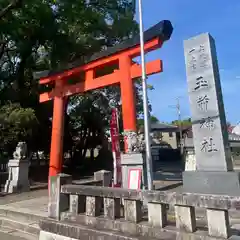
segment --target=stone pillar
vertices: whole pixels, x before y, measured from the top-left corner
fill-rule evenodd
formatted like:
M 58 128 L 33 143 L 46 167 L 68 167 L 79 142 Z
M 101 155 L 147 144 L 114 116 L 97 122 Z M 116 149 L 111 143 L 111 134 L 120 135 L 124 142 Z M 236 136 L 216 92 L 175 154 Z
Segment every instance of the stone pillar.
M 80 213 L 84 213 L 86 209 L 86 196 L 76 195 L 70 195 L 70 199 L 69 200 L 70 204 L 69 211 L 70 212 L 74 215 L 78 215 Z
M 188 232 L 194 232 L 196 229 L 196 222 L 195 211 L 194 207 L 190 206 L 181 206 L 175 205 L 175 211 L 176 223 L 176 227 L 180 230 L 182 230 Z
M 8 166 L 9 172 L 9 176 L 7 181 L 6 182 L 5 187 L 5 191 L 6 193 L 25 192 L 30 191 L 30 186 L 28 177 L 29 169 L 29 161 L 27 160 L 21 160 L 11 159 L 13 160 L 9 160 Z
M 61 194 L 61 186 L 65 184 L 71 184 L 72 182 L 72 178 L 70 175 L 64 174 L 57 174 L 59 175 L 50 177 L 49 181 L 50 185 L 49 199 L 48 210 L 48 217 L 53 219 L 60 220 L 61 214 L 63 212 L 69 210 L 69 209 L 72 210 L 72 208 L 70 209 L 70 202 L 69 195 Z
M 156 203 L 148 203 L 148 220 L 151 225 L 155 227 L 160 227 L 162 228 L 166 226 L 167 224 L 167 206 L 166 204 Z
M 194 142 L 196 157 L 196 171 L 186 171 L 183 175 L 183 185 L 184 191 L 208 194 L 215 194 L 240 195 L 239 173 L 234 172 L 233 169 L 225 115 L 221 86 L 214 39 L 208 34 L 202 34 L 184 42 L 184 46 L 186 66 L 189 96 L 192 115 Z
M 103 186 L 106 187 L 110 187 L 112 183 L 112 173 L 111 171 L 103 170 L 99 170 L 101 171 L 94 172 L 94 180 L 98 181 L 102 181 L 103 182 Z
M 147 173 L 145 165 L 145 159 L 143 154 L 141 153 L 129 153 L 127 154 L 122 154 L 121 156 L 122 174 L 122 187 L 126 189 L 128 188 L 128 173 L 130 169 L 135 169 L 133 168 L 141 169 L 142 171 L 142 184 L 145 188 L 147 185 Z
M 209 234 L 211 237 L 226 238 L 227 240 L 228 236 L 229 238 L 230 232 L 229 215 L 227 210 L 213 209 L 207 209 L 207 216 L 208 230 Z
M 24 142 L 19 142 L 17 145 L 15 152 L 13 154 L 13 159 L 9 160 L 8 166 L 9 174 L 7 182 L 6 180 L 5 188 L 5 192 L 9 193 L 20 192 L 25 192 L 30 190 L 30 186 L 28 177 L 29 169 L 29 162 L 27 156 L 27 144 Z
M 128 221 L 137 223 L 141 221 L 142 219 L 142 202 L 141 202 L 137 200 L 131 200 L 125 199 L 124 202 L 124 212 L 125 220 Z
M 95 217 L 100 215 L 103 204 L 103 199 L 101 197 L 97 197 L 87 196 L 86 199 L 86 215 L 89 216 Z
M 121 206 L 120 199 L 114 198 L 104 198 L 104 216 L 110 219 L 120 218 L 120 214 Z

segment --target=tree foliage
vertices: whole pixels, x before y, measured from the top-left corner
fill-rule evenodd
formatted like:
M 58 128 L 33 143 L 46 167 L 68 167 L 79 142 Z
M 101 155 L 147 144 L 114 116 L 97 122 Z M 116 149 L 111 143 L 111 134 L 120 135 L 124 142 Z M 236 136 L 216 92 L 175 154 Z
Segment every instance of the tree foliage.
M 138 32 L 137 24 L 134 19 L 135 11 L 133 7 L 134 1 L 124 0 L 113 0 L 109 1 L 103 0 L 75 0 L 71 1 L 67 0 L 46 1 L 40 0 L 0 0 L 0 25 L 0 118 L 2 130 L 0 138 L 2 149 L 8 145 L 10 150 L 16 142 L 23 139 L 29 142 L 32 149 L 49 150 L 52 112 L 52 103 L 39 104 L 39 94 L 41 90 L 36 79 L 34 79 L 34 72 L 44 70 L 57 70 L 76 60 L 80 65 L 92 55 L 131 37 Z M 110 113 L 111 107 L 117 107 L 121 113 L 120 91 L 118 85 L 107 88 L 93 91 L 83 95 L 70 97 L 65 126 L 65 150 L 77 155 L 77 151 L 83 157 L 87 149 L 103 144 L 105 131 L 109 124 Z M 142 104 L 141 85 L 138 79 L 136 85 L 137 112 L 140 117 L 143 112 Z
M 153 115 L 149 117 L 151 118 L 148 120 L 150 120 L 150 124 L 158 123 L 159 122 L 158 118 Z M 139 118 L 138 121 L 138 127 L 139 129 L 143 127 L 144 127 L 144 119 L 143 118 Z
M 0 19 L 2 18 L 10 12 L 11 10 L 21 7 L 22 1 L 23 0 L 13 0 L 9 3 L 7 4 L 9 5 L 3 6 L 3 7 L 0 12 Z
M 16 145 L 18 141 L 25 141 L 31 144 L 29 140 L 34 134 L 34 130 L 38 123 L 34 110 L 30 108 L 21 108 L 19 104 L 10 104 L 0 107 L 0 136 L 1 140 L 0 145 L 1 153 L 9 153 L 11 154 Z
M 182 125 L 181 126 L 183 127 L 187 127 L 192 125 L 191 120 L 191 118 L 187 118 L 189 119 L 184 119 L 180 121 L 178 120 L 176 120 L 172 121 L 172 124 L 178 126 Z

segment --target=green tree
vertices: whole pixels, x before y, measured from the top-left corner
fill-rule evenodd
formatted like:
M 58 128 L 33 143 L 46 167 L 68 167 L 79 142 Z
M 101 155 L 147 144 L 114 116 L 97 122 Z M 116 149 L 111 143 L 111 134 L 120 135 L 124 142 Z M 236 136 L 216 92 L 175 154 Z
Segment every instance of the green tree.
M 11 2 L 6 5 L 3 5 L 3 7 L 0 11 L 0 19 L 2 18 L 10 12 L 11 10 L 21 7 L 22 3 L 22 0 L 12 0 Z
M 178 126 L 181 124 L 181 126 L 185 127 L 190 126 L 191 126 L 192 122 L 191 124 L 191 118 L 187 118 L 189 119 L 183 119 L 183 120 L 179 122 L 179 120 L 176 120 L 172 121 L 172 124 Z
M 31 145 L 29 141 L 34 134 L 34 129 L 36 129 L 38 122 L 37 118 L 36 118 L 34 110 L 30 108 L 22 108 L 17 104 L 9 104 L 1 107 L 0 110 L 0 147 L 1 153 L 11 154 L 15 147 L 18 141 L 25 141 Z
M 151 118 L 151 122 L 154 123 L 158 123 L 159 122 L 158 118 L 152 115 Z
M 150 118 L 150 122 L 151 124 L 158 123 L 159 122 L 158 118 L 153 115 L 151 115 Z M 143 127 L 144 125 L 144 119 L 143 118 L 139 118 L 138 121 L 138 127 L 139 129 Z
M 135 10 L 131 1 L 127 0 L 117 0 L 107 1 L 103 0 L 91 1 L 75 0 L 39 1 L 35 0 L 13 1 L 14 4 L 9 8 L 9 0 L 1 0 L 0 9 L 7 10 L 1 13 L 0 26 L 0 107 L 7 108 L 9 103 L 16 105 L 19 112 L 27 108 L 32 120 L 36 117 L 39 124 L 34 134 L 23 135 L 32 144 L 32 148 L 39 149 L 49 149 L 51 125 L 52 103 L 39 104 L 38 100 L 39 94 L 42 90 L 33 76 L 34 72 L 47 69 L 58 70 L 67 66 L 69 62 L 77 61 L 80 66 L 92 54 L 132 37 L 138 30 L 134 17 Z M 83 96 L 74 96 L 69 101 L 69 109 L 66 124 L 66 137 L 73 146 L 80 151 L 90 145 L 92 147 L 102 141 L 103 129 L 107 128 L 110 116 L 110 107 L 115 106 L 121 109 L 119 88 L 115 86 L 91 92 Z M 137 109 L 138 115 L 142 115 L 141 86 L 137 79 L 136 86 Z M 23 137 L 21 133 L 12 141 L 6 141 L 12 146 Z M 34 126 L 30 124 L 21 126 L 22 130 L 29 133 L 29 128 Z M 3 111 L 3 116 L 8 114 Z M 96 136 L 102 140 L 97 140 Z M 23 4 L 15 4 L 18 2 Z

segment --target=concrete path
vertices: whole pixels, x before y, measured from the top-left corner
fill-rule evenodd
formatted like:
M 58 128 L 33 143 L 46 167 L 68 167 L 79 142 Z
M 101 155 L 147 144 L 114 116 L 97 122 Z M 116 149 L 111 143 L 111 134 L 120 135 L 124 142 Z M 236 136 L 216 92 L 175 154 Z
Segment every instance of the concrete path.
M 7 233 L 0 232 L 0 239 L 3 240 L 26 240 L 26 238 L 23 238 L 18 236 L 14 236 Z
M 48 196 L 48 190 L 44 189 L 46 190 L 39 190 L 33 191 L 17 194 L 1 195 L 0 193 L 0 205 L 3 205 L 11 203 L 23 201 L 27 200 L 41 197 L 46 196 Z
M 41 217 L 47 217 L 48 203 L 48 190 L 39 190 L 26 193 L 16 194 L 4 196 L 0 196 L 0 211 L 3 209 L 22 213 L 31 214 Z M 182 192 L 181 179 L 181 175 L 179 172 L 167 171 L 163 171 L 159 170 L 155 175 L 155 186 L 157 190 L 163 191 L 173 191 Z M 232 227 L 236 229 L 240 229 L 240 211 L 230 211 L 229 213 Z M 196 209 L 196 214 L 198 221 L 206 223 L 206 213 L 204 209 Z M 15 238 L 15 236 L 9 236 L 5 234 L 0 233 L 0 240 L 18 240 L 16 239 L 23 240 L 19 237 Z M 171 207 L 169 213 L 169 218 L 174 221 L 174 208 Z
M 38 190 L 26 193 L 7 195 L 0 197 L 0 218 L 1 222 L 0 231 L 0 240 L 34 240 L 38 240 L 38 235 L 39 229 L 38 224 L 39 220 L 43 217 L 47 217 L 48 203 L 48 190 Z
M 26 200 L 24 200 L 16 202 L 9 203 L 4 205 L 0 205 L 0 209 L 8 210 L 12 211 L 19 212 L 23 213 L 36 215 L 42 217 L 47 217 L 48 209 L 48 196 L 41 196 L 43 197 L 34 198 Z
M 47 217 L 48 205 L 48 190 L 37 190 L 39 191 L 34 191 L 26 193 L 17 194 L 9 195 L 2 197 L 0 197 L 0 209 L 10 210 L 19 212 L 24 213 L 28 213 L 36 215 L 43 217 Z

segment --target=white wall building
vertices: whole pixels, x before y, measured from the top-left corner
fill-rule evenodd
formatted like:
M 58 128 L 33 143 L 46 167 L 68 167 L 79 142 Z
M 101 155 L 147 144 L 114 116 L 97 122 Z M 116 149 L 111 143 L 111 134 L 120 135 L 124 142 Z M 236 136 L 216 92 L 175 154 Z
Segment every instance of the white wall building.
M 239 123 L 232 129 L 232 133 L 235 134 L 240 135 L 240 123 Z

